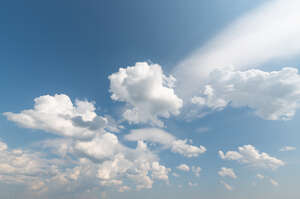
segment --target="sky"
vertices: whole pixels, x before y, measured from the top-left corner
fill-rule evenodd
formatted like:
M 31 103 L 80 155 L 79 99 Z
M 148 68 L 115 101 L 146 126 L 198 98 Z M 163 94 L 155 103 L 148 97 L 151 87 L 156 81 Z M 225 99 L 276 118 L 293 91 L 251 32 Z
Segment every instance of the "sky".
M 80 1 L 30 1 L 4 1 L 0 9 L 1 97 L 0 110 L 0 198 L 17 199 L 25 198 L 42 199 L 144 199 L 183 199 L 268 199 L 299 199 L 300 160 L 299 141 L 300 75 L 298 71 L 300 64 L 300 22 L 299 1 L 270 0 L 184 1 L 179 0 L 151 1 L 104 1 L 100 0 Z

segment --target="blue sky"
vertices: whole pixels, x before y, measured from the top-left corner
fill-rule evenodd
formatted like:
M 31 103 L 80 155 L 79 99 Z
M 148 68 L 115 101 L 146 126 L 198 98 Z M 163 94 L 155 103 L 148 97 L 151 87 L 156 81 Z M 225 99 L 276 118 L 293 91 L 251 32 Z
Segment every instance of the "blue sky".
M 4 198 L 38 198 L 65 199 L 69 198 L 88 199 L 147 198 L 234 199 L 264 199 L 299 198 L 298 184 L 300 163 L 298 122 L 300 102 L 300 76 L 298 72 L 299 64 L 300 45 L 299 2 L 292 0 L 288 5 L 284 0 L 220 1 L 168 1 L 94 1 L 4 2 L 0 9 L 1 66 L 0 143 L 0 196 Z

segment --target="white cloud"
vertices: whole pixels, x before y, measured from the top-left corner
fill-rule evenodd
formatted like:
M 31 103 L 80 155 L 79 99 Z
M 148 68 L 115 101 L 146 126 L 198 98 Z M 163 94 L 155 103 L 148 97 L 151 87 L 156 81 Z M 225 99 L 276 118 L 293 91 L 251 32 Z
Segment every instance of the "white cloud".
M 0 151 L 6 151 L 7 149 L 7 144 L 3 142 L 0 140 Z
M 280 150 L 280 152 L 291 151 L 292 151 L 296 150 L 296 147 L 290 146 L 284 146 L 286 147 L 282 147 Z
M 140 140 L 147 141 L 155 143 L 158 143 L 166 147 L 171 147 L 173 142 L 177 139 L 174 136 L 167 132 L 161 129 L 155 128 L 144 128 L 142 129 L 135 129 L 130 131 L 130 134 L 125 135 L 125 139 L 131 141 L 136 141 Z
M 109 158 L 114 156 L 114 155 L 123 150 L 124 150 L 124 147 L 119 143 L 118 138 L 117 136 L 111 133 L 106 133 L 104 134 L 96 137 L 89 141 L 77 141 L 75 145 L 75 149 L 79 151 L 84 153 L 89 156 L 98 159 Z
M 195 187 L 199 185 L 196 183 L 188 182 L 188 185 L 191 187 Z
M 274 0 L 266 3 L 241 17 L 226 28 L 204 46 L 179 63 L 174 72 L 177 79 L 180 84 L 179 91 L 181 95 L 187 95 L 192 94 L 200 88 L 204 80 L 209 73 L 217 68 L 232 66 L 236 69 L 243 69 L 259 65 L 273 59 L 278 59 L 288 58 L 295 55 L 299 55 L 300 51 L 300 26 L 297 20 L 300 16 L 299 8 L 300 4 L 299 0 L 290 0 L 288 3 L 284 0 Z
M 257 115 L 264 119 L 271 120 L 286 120 L 290 119 L 294 116 L 296 111 L 300 106 L 299 100 L 300 94 L 300 76 L 296 68 L 284 68 L 279 71 L 266 72 L 254 69 L 245 71 L 235 71 L 223 69 L 213 71 L 210 75 L 207 84 L 200 90 L 199 95 L 193 97 L 191 101 L 192 103 L 197 105 L 201 109 L 208 108 L 212 110 L 220 110 L 229 105 L 233 107 L 248 107 L 254 110 L 256 115 Z
M 278 182 L 271 178 L 270 181 L 271 184 L 276 187 L 280 185 L 279 184 Z
M 35 99 L 35 105 L 33 109 L 25 110 L 20 113 L 5 113 L 7 118 L 27 128 L 38 129 L 64 136 L 69 136 L 68 138 L 52 139 L 44 141 L 34 144 L 35 147 L 40 147 L 51 155 L 59 158 L 52 161 L 43 159 L 38 155 L 35 156 L 18 149 L 7 152 L 7 146 L 4 142 L 0 142 L 0 150 L 4 151 L 0 157 L 0 178 L 9 181 L 16 181 L 11 175 L 20 175 L 17 179 L 21 182 L 30 181 L 46 183 L 46 187 L 50 190 L 66 188 L 75 190 L 77 185 L 89 181 L 91 187 L 100 186 L 112 186 L 122 191 L 128 190 L 124 184 L 124 179 L 130 180 L 132 185 L 136 185 L 136 189 L 151 188 L 153 183 L 157 180 L 161 180 L 168 183 L 168 173 L 172 170 L 160 164 L 158 156 L 148 149 L 146 143 L 137 140 L 137 147 L 133 148 L 127 147 L 121 143 L 115 134 L 107 132 L 106 130 L 114 131 L 118 131 L 118 124 L 111 119 L 99 116 L 95 112 L 94 104 L 89 102 L 76 100 L 75 105 L 73 105 L 69 97 L 63 94 L 52 96 L 46 95 Z M 1 172 L 9 175 L 1 176 Z M 39 183 L 37 183 L 32 187 L 38 187 Z M 51 175 L 45 175 L 51 171 Z M 35 177 L 26 176 L 30 174 Z M 78 183 L 70 183 L 75 181 Z
M 154 128 L 143 128 L 145 129 L 141 129 L 131 130 L 131 133 L 125 136 L 125 139 L 131 141 L 136 141 L 140 140 L 147 141 L 160 144 L 165 148 L 169 148 L 172 152 L 180 154 L 186 157 L 196 157 L 200 154 L 204 153 L 207 149 L 205 147 L 200 145 L 199 147 L 188 144 L 186 139 L 184 140 L 177 139 L 177 138 L 165 131 L 160 129 Z
M 107 119 L 103 117 L 99 116 L 95 113 L 95 108 L 93 103 L 85 101 L 76 100 L 74 105 L 68 96 L 63 94 L 57 94 L 53 96 L 47 95 L 41 96 L 34 99 L 35 104 L 33 109 L 24 110 L 19 113 L 15 113 L 7 112 L 3 114 L 7 117 L 7 119 L 15 122 L 23 127 L 28 128 L 43 130 L 52 133 L 65 136 L 78 137 L 90 137 L 94 135 L 97 130 L 104 128 L 107 121 Z
M 182 155 L 188 157 L 197 157 L 198 155 L 203 153 L 206 152 L 206 148 L 205 147 L 200 145 L 199 147 L 187 144 L 187 140 L 177 140 L 173 142 L 171 150 L 172 152 L 181 154 Z
M 127 186 L 123 186 L 119 188 L 119 192 L 125 192 L 130 190 L 131 188 Z
M 182 106 L 182 100 L 175 95 L 173 87 L 175 79 L 171 76 L 168 77 L 164 75 L 160 65 L 154 64 L 150 65 L 145 62 L 139 62 L 134 66 L 124 68 L 120 68 L 119 71 L 109 76 L 111 97 L 113 100 L 126 102 L 129 108 L 123 113 L 123 117 L 131 123 L 150 123 L 154 125 L 163 126 L 163 122 L 158 118 L 169 118 L 171 114 L 178 115 Z
M 203 170 L 198 166 L 192 166 L 192 171 L 198 178 L 200 176 L 200 172 Z
M 168 173 L 172 170 L 169 168 L 164 167 L 166 166 L 161 165 L 157 162 L 153 162 L 152 165 L 152 178 L 155 179 L 163 180 L 168 181 Z
M 179 170 L 188 172 L 190 169 L 188 165 L 184 164 L 181 164 L 175 168 L 177 168 Z
M 109 183 L 110 182 L 121 181 L 119 180 L 126 177 L 132 180 L 136 185 L 136 189 L 152 188 L 152 184 L 154 183 L 154 180 L 160 180 L 164 181 L 168 184 L 168 173 L 172 170 L 162 165 L 159 164 L 158 159 L 152 152 L 148 150 L 147 145 L 141 141 L 139 141 L 136 149 L 132 149 L 124 147 L 119 153 L 114 156 L 110 158 L 112 160 L 107 160 L 100 164 L 97 177 L 102 181 Z
M 256 176 L 257 178 L 262 180 L 263 178 L 264 180 L 265 176 L 261 174 L 257 174 Z
M 231 168 L 222 167 L 220 171 L 218 173 L 220 176 L 225 177 L 227 176 L 231 178 L 236 179 L 237 177 L 233 169 Z
M 232 191 L 233 189 L 233 187 L 232 186 L 228 184 L 223 181 L 220 181 L 221 184 L 224 185 L 224 186 L 227 190 Z
M 236 160 L 241 163 L 244 164 L 254 167 L 269 168 L 274 170 L 281 166 L 284 166 L 285 164 L 283 161 L 271 156 L 266 153 L 262 152 L 263 153 L 259 153 L 259 151 L 255 149 L 255 147 L 251 145 L 243 145 L 245 146 L 238 147 L 238 152 L 236 151 L 228 151 L 225 155 L 223 151 L 219 151 L 219 155 L 221 159 L 228 160 Z

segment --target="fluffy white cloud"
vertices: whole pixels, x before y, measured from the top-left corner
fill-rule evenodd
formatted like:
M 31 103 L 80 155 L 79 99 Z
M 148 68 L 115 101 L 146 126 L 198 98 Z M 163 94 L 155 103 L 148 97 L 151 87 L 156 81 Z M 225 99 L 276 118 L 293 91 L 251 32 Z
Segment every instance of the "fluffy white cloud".
M 155 128 L 144 128 L 142 129 L 135 129 L 130 131 L 130 134 L 125 135 L 125 139 L 131 141 L 136 141 L 141 140 L 156 143 L 158 143 L 166 147 L 171 147 L 173 142 L 177 139 L 174 136 L 167 132 L 161 129 Z
M 3 142 L 0 140 L 0 151 L 6 151 L 7 149 L 7 144 Z
M 282 147 L 280 150 L 281 152 L 288 151 L 292 151 L 296 150 L 296 147 L 290 146 L 284 146 L 286 147 Z
M 125 150 L 123 146 L 120 144 L 117 136 L 111 133 L 104 133 L 106 134 L 96 136 L 96 137 L 89 141 L 78 141 L 75 145 L 75 149 L 91 157 L 98 159 L 108 158 L 112 157 L 123 150 Z
M 233 169 L 231 168 L 222 167 L 220 171 L 218 173 L 220 176 L 225 177 L 227 176 L 231 178 L 236 179 L 237 177 Z
M 240 162 L 240 163 L 247 164 L 253 167 L 256 167 L 269 168 L 274 170 L 281 166 L 284 166 L 285 164 L 283 161 L 271 156 L 266 153 L 262 152 L 263 153 L 259 153 L 259 151 L 255 149 L 255 147 L 251 145 L 243 145 L 245 146 L 238 147 L 238 151 L 228 151 L 225 155 L 223 151 L 219 151 L 219 155 L 221 159 L 228 160 L 236 160 Z
M 184 164 L 181 164 L 176 167 L 178 170 L 179 170 L 188 172 L 190 169 L 188 165 Z
M 166 166 L 161 165 L 157 162 L 153 162 L 152 165 L 152 178 L 155 179 L 163 180 L 168 181 L 168 173 L 172 170 L 169 168 L 164 167 Z
M 123 186 L 119 188 L 119 192 L 122 192 L 129 191 L 131 188 L 127 186 Z
M 121 143 L 116 135 L 107 131 L 118 131 L 119 127 L 111 118 L 102 117 L 96 115 L 94 104 L 89 102 L 76 100 L 74 106 L 68 96 L 62 94 L 53 96 L 46 95 L 35 99 L 35 104 L 33 109 L 25 110 L 20 113 L 5 113 L 8 119 L 13 121 L 27 128 L 38 129 L 69 137 L 42 141 L 34 146 L 41 147 L 57 158 L 54 162 L 46 159 L 41 159 L 40 156 L 31 156 L 21 150 L 14 150 L 7 153 L 7 146 L 4 142 L 0 142 L 0 151 L 4 151 L 0 157 L 0 175 L 2 179 L 15 181 L 11 175 L 5 177 L 1 176 L 1 172 L 8 174 L 16 174 L 21 173 L 20 181 L 24 182 L 29 179 L 30 182 L 37 182 L 32 185 L 32 190 L 36 190 L 43 183 L 51 190 L 58 188 L 76 189 L 77 185 L 89 181 L 91 187 L 100 186 L 113 186 L 122 191 L 128 190 L 127 185 L 123 185 L 124 178 L 131 180 L 131 185 L 135 184 L 137 189 L 151 188 L 155 180 L 162 180 L 168 183 L 168 173 L 172 170 L 160 164 L 157 155 L 150 151 L 145 143 L 137 140 L 137 147 L 133 148 L 127 147 Z M 27 175 L 32 174 L 35 178 L 24 177 L 25 173 Z M 52 171 L 51 175 L 46 173 Z M 74 181 L 78 183 L 70 183 Z
M 127 190 L 128 185 L 124 184 L 129 180 L 131 185 L 135 185 L 137 189 L 147 189 L 152 188 L 153 183 L 157 180 L 165 181 L 167 184 L 169 181 L 168 174 L 172 170 L 160 164 L 157 155 L 150 151 L 145 143 L 138 140 L 136 148 L 130 148 L 123 145 L 114 134 L 106 133 L 105 134 L 99 135 L 88 141 L 77 140 L 67 144 L 64 148 L 64 153 L 59 153 L 64 159 L 77 158 L 71 162 L 80 166 L 80 171 L 65 172 L 65 174 L 60 174 L 56 179 L 60 182 L 68 183 L 68 179 L 81 175 L 80 181 L 83 179 L 87 179 L 92 182 L 96 182 L 102 186 L 108 186 L 113 187 L 122 192 Z M 50 139 L 44 146 L 54 148 L 59 151 L 62 151 L 59 147 L 63 141 L 54 140 L 52 144 Z
M 203 170 L 198 166 L 192 166 L 192 171 L 198 178 L 200 176 L 200 172 Z
M 191 99 L 192 103 L 197 105 L 201 108 L 208 108 L 214 110 L 221 110 L 228 105 L 235 107 L 249 107 L 254 110 L 257 115 L 264 119 L 271 120 L 287 120 L 292 118 L 300 105 L 299 101 L 300 93 L 300 76 L 296 68 L 284 68 L 278 71 L 266 72 L 255 69 L 244 71 L 235 71 L 223 69 L 213 71 L 210 75 L 207 83 L 201 90 L 199 95 L 195 96 Z
M 265 176 L 261 174 L 257 174 L 256 176 L 257 178 L 262 180 L 263 178 L 264 180 Z
M 44 192 L 48 190 L 46 182 L 50 183 L 52 178 L 60 174 L 63 171 L 57 167 L 63 166 L 63 161 L 56 159 L 47 158 L 44 154 L 37 152 L 27 150 L 17 149 L 10 149 L 4 142 L 0 142 L 1 146 L 6 146 L 5 148 L 2 148 L 0 155 L 0 180 L 5 183 L 10 184 L 22 184 L 27 186 L 31 191 L 36 192 Z M 71 176 L 67 176 L 71 179 L 76 177 L 76 173 Z
M 152 143 L 156 143 L 160 144 L 165 148 L 169 148 L 172 152 L 180 154 L 186 157 L 196 157 L 200 154 L 204 153 L 207 149 L 205 147 L 200 145 L 199 147 L 188 144 L 186 139 L 184 140 L 177 139 L 177 138 L 165 131 L 160 129 L 154 128 L 143 128 L 145 129 L 140 129 L 132 130 L 130 134 L 126 135 L 125 138 L 126 139 L 130 141 L 136 141 L 140 140 L 147 141 Z
M 195 187 L 199 185 L 196 183 L 188 182 L 188 185 L 191 187 Z
M 160 65 L 154 64 L 150 65 L 145 62 L 140 62 L 133 66 L 119 69 L 119 71 L 109 76 L 111 97 L 113 100 L 126 102 L 129 107 L 123 114 L 123 117 L 131 123 L 150 123 L 154 125 L 163 126 L 163 122 L 158 117 L 169 118 L 171 114 L 175 115 L 179 114 L 179 111 L 183 104 L 182 100 L 175 95 L 173 88 L 175 79 L 171 76 L 168 77 L 164 75 Z
M 23 127 L 28 128 L 43 130 L 52 133 L 65 136 L 78 137 L 90 137 L 94 135 L 97 130 L 104 128 L 107 122 L 106 118 L 99 116 L 95 113 L 95 108 L 93 103 L 85 101 L 76 100 L 74 105 L 68 96 L 63 94 L 57 94 L 53 96 L 47 95 L 41 96 L 34 99 L 35 102 L 34 109 L 24 110 L 19 113 L 15 113 L 7 112 L 3 114 L 10 120 L 15 122 Z
M 104 186 L 118 186 L 123 184 L 123 178 L 128 178 L 135 184 L 137 189 L 151 188 L 155 180 L 162 180 L 168 183 L 168 174 L 171 169 L 159 164 L 157 156 L 150 151 L 145 143 L 138 140 L 136 149 L 129 148 L 121 144 L 116 135 L 109 133 L 104 134 L 96 137 L 90 141 L 78 141 L 75 145 L 76 150 L 98 161 L 104 160 L 99 166 L 97 170 L 97 176 L 100 180 L 100 184 Z
M 177 140 L 173 142 L 171 150 L 172 152 L 181 154 L 182 155 L 188 157 L 197 157 L 198 155 L 203 153 L 206 152 L 206 148 L 205 147 L 200 145 L 199 147 L 187 144 L 187 140 Z
M 279 184 L 278 182 L 271 178 L 270 181 L 271 184 L 276 187 L 280 185 Z
M 227 190 L 232 191 L 233 189 L 233 187 L 232 186 L 228 184 L 223 181 L 220 181 L 220 182 Z

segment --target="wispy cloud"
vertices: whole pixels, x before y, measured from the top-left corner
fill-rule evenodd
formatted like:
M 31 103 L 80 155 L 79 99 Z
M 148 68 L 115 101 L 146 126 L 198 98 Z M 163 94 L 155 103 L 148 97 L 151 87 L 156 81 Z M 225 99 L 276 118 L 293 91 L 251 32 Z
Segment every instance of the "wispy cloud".
M 291 151 L 292 151 L 296 150 L 296 147 L 290 146 L 284 146 L 286 147 L 282 147 L 280 150 L 280 152 Z
M 230 25 L 204 46 L 179 63 L 174 70 L 176 77 L 181 84 L 178 90 L 181 95 L 188 95 L 198 89 L 197 84 L 201 84 L 202 80 L 212 71 L 217 68 L 228 67 L 232 67 L 235 69 L 240 69 L 250 67 L 257 66 L 267 61 L 277 58 L 286 58 L 300 53 L 300 25 L 296 19 L 300 19 L 300 14 L 299 9 L 300 5 L 300 1 L 296 0 L 284 1 L 286 0 L 276 0 L 274 1 L 269 1 L 258 8 L 241 17 Z

